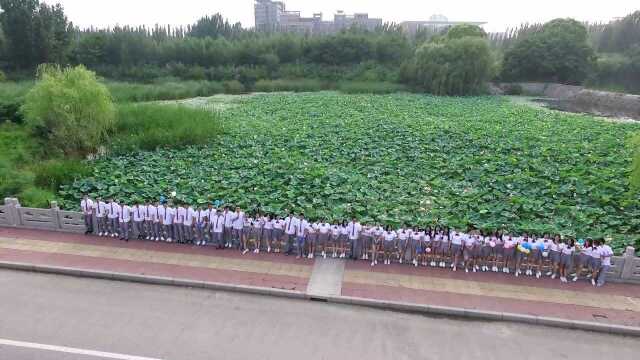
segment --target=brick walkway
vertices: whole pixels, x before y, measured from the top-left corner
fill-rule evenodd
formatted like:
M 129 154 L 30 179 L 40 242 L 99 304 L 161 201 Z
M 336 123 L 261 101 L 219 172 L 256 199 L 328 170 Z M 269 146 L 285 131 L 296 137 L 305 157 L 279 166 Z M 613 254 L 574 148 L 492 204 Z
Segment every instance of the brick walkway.
M 623 284 L 609 284 L 601 288 L 594 288 L 585 281 L 563 285 L 557 280 L 510 276 L 500 273 L 468 273 L 430 268 L 416 268 L 406 265 L 381 265 L 371 268 L 368 263 L 348 261 L 343 264 L 338 261 L 342 272 L 341 295 L 375 299 L 552 317 L 640 327 L 640 286 Z M 300 260 L 278 254 L 248 254 L 243 256 L 236 251 L 173 244 L 137 241 L 125 242 L 109 238 L 87 237 L 81 235 L 31 230 L 0 228 L 0 261 L 5 261 L 167 277 L 291 290 L 304 293 L 314 270 L 314 261 Z M 316 272 L 327 267 L 316 266 Z

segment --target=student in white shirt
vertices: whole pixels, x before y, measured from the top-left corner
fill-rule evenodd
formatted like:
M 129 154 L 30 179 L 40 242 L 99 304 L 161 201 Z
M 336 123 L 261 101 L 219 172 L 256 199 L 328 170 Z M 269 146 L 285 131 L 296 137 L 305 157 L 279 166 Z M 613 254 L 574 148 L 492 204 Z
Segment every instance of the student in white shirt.
M 175 242 L 180 243 L 184 242 L 184 233 L 183 223 L 186 216 L 186 210 L 181 202 L 178 202 L 174 213 L 173 226 L 173 230 L 174 238 Z
M 476 234 L 473 232 L 469 234 L 462 234 L 463 238 L 462 244 L 463 246 L 463 266 L 467 274 L 469 271 L 469 265 L 476 273 L 475 263 L 474 250 L 477 246 L 478 239 Z
M 238 207 L 236 207 L 235 212 L 230 215 L 231 222 L 232 226 L 232 246 L 242 251 L 247 249 L 245 245 L 246 240 L 244 234 L 244 229 L 246 217 L 244 212 Z
M 369 260 L 369 254 L 371 247 L 371 242 L 372 238 L 371 233 L 371 226 L 365 223 L 362 227 L 358 241 L 360 245 L 359 251 L 361 254 L 363 260 Z
M 334 224 L 332 225 L 331 225 L 329 237 L 328 242 L 328 246 L 332 251 L 332 258 L 337 258 L 338 256 L 339 243 L 340 231 L 340 225 Z
M 224 230 L 224 216 L 220 210 L 216 209 L 210 209 L 209 228 L 211 240 L 213 242 L 217 249 L 223 249 L 226 245 L 223 238 Z
M 129 241 L 129 233 L 131 220 L 131 216 L 132 208 L 126 204 L 121 206 L 120 218 L 119 222 L 120 222 L 121 233 L 120 240 Z
M 284 226 L 284 220 L 279 216 L 272 220 L 273 231 L 272 236 L 272 246 L 274 246 L 274 252 L 278 253 L 282 252 L 283 246 Z
M 443 234 L 442 230 L 438 227 L 435 228 L 432 237 L 432 251 L 434 252 L 434 256 L 432 258 L 431 266 L 436 267 L 434 266 L 444 267 L 446 266 L 444 262 L 446 257 L 445 255 L 446 251 L 442 247 Z M 447 246 L 448 249 L 448 243 Z
M 590 254 L 591 256 L 590 262 L 591 276 L 591 282 L 593 286 L 597 285 L 596 281 L 597 281 L 598 272 L 599 272 L 602 265 L 601 254 L 602 248 L 602 244 L 599 239 L 595 239 L 593 242 L 592 250 Z
M 560 265 L 560 280 L 564 283 L 568 282 L 567 276 L 572 267 L 573 261 L 573 256 L 575 249 L 575 243 L 574 239 L 568 239 L 565 243 L 561 244 L 560 248 L 561 252 Z
M 241 238 L 241 246 L 242 254 L 245 254 L 249 252 L 249 241 L 254 239 L 252 236 L 254 219 L 250 216 L 244 216 L 243 228 Z
M 410 233 L 404 226 L 396 232 L 397 234 L 397 257 L 400 264 L 402 264 L 406 257 L 406 252 L 410 235 Z
M 82 210 L 85 227 L 85 235 L 91 234 L 94 230 L 93 226 L 94 220 L 94 202 L 85 194 L 82 199 L 80 205 Z
M 500 264 L 504 265 L 502 261 L 504 257 L 504 242 L 503 237 L 501 232 L 495 231 L 490 241 L 491 242 L 490 246 L 492 246 L 492 251 L 491 255 L 492 263 L 493 264 L 492 269 L 494 272 L 498 272 L 500 268 L 499 265 Z
M 606 281 L 606 275 L 609 270 L 611 266 L 611 258 L 614 254 L 612 248 L 608 245 L 606 243 L 604 239 L 602 239 L 601 244 L 598 251 L 600 255 L 601 265 L 597 277 L 596 284 L 599 288 L 604 285 Z
M 348 223 L 346 227 L 348 239 L 350 243 L 351 253 L 351 258 L 354 260 L 358 260 L 360 253 L 360 247 L 358 243 L 359 242 L 360 234 L 362 227 L 355 217 Z
M 148 229 L 149 239 L 153 241 L 160 241 L 160 233 L 161 221 L 162 219 L 160 215 L 160 209 L 161 207 L 158 202 L 154 202 L 153 205 L 149 205 L 147 208 L 147 214 L 149 219 L 148 222 Z
M 452 260 L 451 267 L 453 271 L 456 271 L 459 263 L 459 259 L 464 243 L 464 236 L 458 232 L 454 229 L 451 235 L 451 256 Z
M 253 252 L 257 254 L 260 252 L 262 241 L 263 232 L 265 223 L 264 222 L 262 215 L 258 212 L 255 217 L 251 222 L 251 235 L 250 235 L 253 240 L 254 248 Z
M 516 240 L 509 234 L 505 234 L 503 237 L 503 258 L 504 260 L 503 273 L 509 274 L 511 265 L 513 265 L 515 253 L 515 248 L 517 245 Z
M 547 275 L 554 279 L 558 276 L 560 260 L 561 253 L 560 252 L 560 245 L 561 239 L 560 235 L 555 235 L 555 237 L 550 241 L 549 246 L 549 257 L 551 264 L 550 270 Z
M 340 255 L 340 258 L 346 258 L 347 256 L 347 249 L 349 246 L 349 233 L 347 227 L 347 221 L 343 220 L 342 224 L 340 227 L 340 234 L 338 239 Z
M 209 209 L 203 209 L 202 206 L 199 206 L 197 212 L 196 210 L 194 214 L 195 230 L 195 240 L 197 246 L 205 246 L 207 242 L 206 233 L 206 229 L 208 221 L 210 214 Z
M 307 249 L 308 253 L 308 258 L 310 259 L 314 258 L 315 254 L 318 234 L 318 223 L 314 222 L 315 223 L 310 223 L 307 229 L 306 244 Z
M 194 243 L 194 238 L 193 227 L 195 219 L 196 213 L 192 206 L 188 204 L 186 204 L 184 212 L 183 225 L 183 242 L 188 243 Z
M 304 217 L 304 213 L 299 213 L 299 221 L 296 233 L 297 253 L 297 259 L 305 256 L 304 252 L 305 250 L 306 240 L 308 229 L 310 226 L 308 222 Z
M 380 250 L 382 249 L 383 255 L 384 257 L 384 251 L 382 247 L 382 237 L 384 229 L 379 223 L 378 225 L 370 229 L 371 241 L 371 266 L 377 265 Z
M 576 257 L 575 255 L 576 268 L 574 276 L 572 280 L 575 283 L 582 274 L 584 270 L 588 270 L 590 267 L 592 248 L 592 240 L 588 237 L 583 243 L 576 246 L 576 251 L 580 251 Z M 590 277 L 591 272 L 589 272 L 588 277 Z
M 146 202 L 145 208 L 144 231 L 145 235 L 145 239 L 148 240 L 152 239 L 153 233 L 153 218 L 155 211 L 155 206 L 150 203 L 151 202 Z
M 327 257 L 327 253 L 330 235 L 331 229 L 331 225 L 324 218 L 318 225 L 317 245 L 321 248 L 321 255 L 324 259 Z
M 97 202 L 94 205 L 98 230 L 98 236 L 107 236 L 108 232 L 107 213 L 107 205 L 101 198 L 97 198 Z
M 287 256 L 292 254 L 294 246 L 294 241 L 297 231 L 299 224 L 299 220 L 296 216 L 289 212 L 289 215 L 285 218 L 284 223 L 284 231 L 286 239 L 285 254 Z
M 391 258 L 396 249 L 396 243 L 397 233 L 391 229 L 390 225 L 387 225 L 384 232 L 382 233 L 382 237 L 384 253 L 384 265 L 391 265 Z
M 262 217 L 263 227 L 262 232 L 262 236 L 263 248 L 266 244 L 267 253 L 270 253 L 272 249 L 273 235 L 273 226 L 272 217 L 270 214 L 266 214 Z
M 423 259 L 424 250 L 422 249 L 423 245 L 423 241 L 425 232 L 419 229 L 418 227 L 414 227 L 411 231 L 409 242 L 409 248 L 410 252 L 411 262 L 416 268 Z
M 233 213 L 230 211 L 228 206 L 225 206 L 222 213 L 224 224 L 223 238 L 225 243 L 225 248 L 231 248 L 233 245 L 232 241 L 233 229 L 233 221 L 232 219 Z
M 175 218 L 175 210 L 170 204 L 164 203 L 163 206 L 163 213 L 162 211 L 163 216 L 162 220 L 163 228 L 163 235 L 161 239 L 168 242 L 172 242 L 175 237 L 174 230 L 173 222 Z
M 136 203 L 131 210 L 133 215 L 133 219 L 134 231 L 136 234 L 136 238 L 139 240 L 143 239 L 144 233 L 144 220 L 146 215 L 145 212 L 146 207 Z
M 120 229 L 119 222 L 120 213 L 121 209 L 120 205 L 112 198 L 111 198 L 107 207 L 107 216 L 109 223 L 109 233 L 111 237 L 118 237 Z

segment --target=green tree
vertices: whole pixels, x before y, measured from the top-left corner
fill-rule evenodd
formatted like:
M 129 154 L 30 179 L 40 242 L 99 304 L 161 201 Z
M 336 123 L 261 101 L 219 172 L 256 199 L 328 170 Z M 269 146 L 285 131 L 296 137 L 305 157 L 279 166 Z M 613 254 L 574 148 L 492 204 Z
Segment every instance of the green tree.
M 493 61 L 487 41 L 477 37 L 465 37 L 457 39 L 427 43 L 421 46 L 416 52 L 415 59 L 403 66 L 402 75 L 403 80 L 410 83 L 427 92 L 438 95 L 468 95 L 481 93 L 485 88 L 486 82 L 491 78 L 493 70 Z
M 25 103 L 22 108 L 27 123 L 35 132 L 49 143 L 53 149 L 59 149 L 68 155 L 84 155 L 96 151 L 106 138 L 115 121 L 115 110 L 110 93 L 104 85 L 97 81 L 95 74 L 82 66 L 62 69 L 58 66 L 48 65 L 41 65 L 38 70 L 38 81 L 26 96 Z
M 61 5 L 59 4 L 51 6 L 41 3 L 33 19 L 33 38 L 34 60 L 36 64 L 47 63 L 51 63 L 64 64 L 67 60 L 68 51 L 73 30 L 73 26 L 68 20 Z
M 583 82 L 593 68 L 596 59 L 595 54 L 588 41 L 587 31 L 584 25 L 572 19 L 555 19 L 545 24 L 542 29 L 518 40 L 514 45 L 505 52 L 502 71 L 502 78 L 511 81 L 547 81 L 571 84 L 579 84 Z
M 487 36 L 486 32 L 481 28 L 479 26 L 467 24 L 462 24 L 451 27 L 446 34 L 446 38 L 450 40 L 463 38 L 464 37 L 475 37 L 486 38 Z
M 17 68 L 27 68 L 32 66 L 34 62 L 33 55 L 33 18 L 35 15 L 38 4 L 38 0 L 0 0 L 0 25 L 2 26 L 7 42 L 8 58 L 11 64 Z

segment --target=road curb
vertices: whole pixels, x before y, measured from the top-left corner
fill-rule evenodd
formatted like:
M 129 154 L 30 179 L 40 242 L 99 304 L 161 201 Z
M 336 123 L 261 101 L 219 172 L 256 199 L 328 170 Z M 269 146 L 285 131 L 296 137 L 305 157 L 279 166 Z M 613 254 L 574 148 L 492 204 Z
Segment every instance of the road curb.
M 0 261 L 0 268 L 12 270 L 26 271 L 71 276 L 140 283 L 156 285 L 162 285 L 197 288 L 286 298 L 323 301 L 328 303 L 361 306 L 385 310 L 430 315 L 477 320 L 502 321 L 604 333 L 629 336 L 640 336 L 640 327 L 626 326 L 530 315 L 439 306 L 342 296 L 334 296 L 312 295 L 306 293 L 290 290 L 243 285 L 208 282 L 193 280 L 103 271 L 64 267 L 38 265 L 26 263 Z

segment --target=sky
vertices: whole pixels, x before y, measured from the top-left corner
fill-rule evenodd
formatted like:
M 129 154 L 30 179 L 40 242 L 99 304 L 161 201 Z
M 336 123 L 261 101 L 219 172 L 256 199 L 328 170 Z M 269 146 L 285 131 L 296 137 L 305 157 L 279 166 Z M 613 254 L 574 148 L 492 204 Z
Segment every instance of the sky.
M 572 17 L 580 21 L 599 22 L 607 22 L 615 18 L 624 16 L 636 10 L 640 10 L 640 2 L 636 0 L 614 0 L 604 1 L 582 0 L 538 0 L 534 1 L 502 0 L 447 0 L 441 1 L 407 0 L 284 0 L 287 10 L 301 11 L 303 16 L 311 16 L 315 12 L 322 12 L 325 20 L 331 20 L 336 10 L 343 10 L 348 13 L 361 12 L 368 12 L 370 17 L 381 17 L 384 21 L 397 22 L 409 20 L 426 20 L 433 14 L 441 14 L 454 21 L 486 21 L 485 30 L 492 32 L 504 31 L 507 27 L 514 27 L 522 23 L 544 22 L 559 17 Z M 73 23 L 83 28 L 91 25 L 102 27 L 119 25 L 160 24 L 183 25 L 193 23 L 202 16 L 219 12 L 231 22 L 241 22 L 244 27 L 253 27 L 253 0 L 180 0 L 176 1 L 156 0 L 44 0 L 50 4 L 59 3 L 64 6 L 66 14 Z

